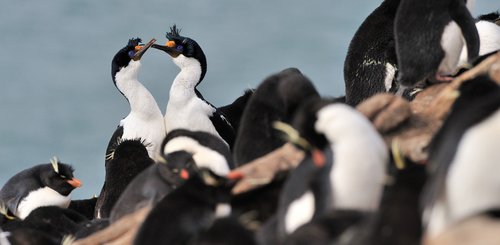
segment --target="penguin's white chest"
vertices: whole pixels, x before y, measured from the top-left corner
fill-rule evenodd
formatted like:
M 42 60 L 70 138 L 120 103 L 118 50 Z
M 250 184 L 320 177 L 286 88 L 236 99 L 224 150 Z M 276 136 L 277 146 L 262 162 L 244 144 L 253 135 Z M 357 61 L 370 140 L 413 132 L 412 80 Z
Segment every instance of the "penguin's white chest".
M 311 221 L 314 215 L 315 207 L 315 201 L 313 193 L 310 190 L 305 193 L 299 198 L 293 201 L 288 208 L 285 217 L 285 229 L 288 235 L 301 226 L 310 221 Z
M 62 208 L 66 208 L 69 206 L 71 199 L 70 195 L 66 196 L 61 195 L 61 194 L 49 187 L 44 187 L 39 189 L 32 191 L 20 202 L 15 213 L 15 215 L 21 219 L 25 219 L 30 213 L 30 212 L 39 207 L 48 206 L 58 206 Z

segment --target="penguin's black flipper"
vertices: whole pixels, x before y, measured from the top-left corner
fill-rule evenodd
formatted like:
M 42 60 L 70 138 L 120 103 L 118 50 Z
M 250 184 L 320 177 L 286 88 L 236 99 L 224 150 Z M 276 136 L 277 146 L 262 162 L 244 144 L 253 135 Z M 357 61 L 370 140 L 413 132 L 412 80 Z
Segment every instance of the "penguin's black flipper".
M 463 36 L 466 42 L 467 49 L 468 61 L 471 62 L 479 56 L 480 40 L 479 35 L 475 25 L 475 21 L 471 14 L 467 8 L 465 2 L 460 0 L 461 1 L 452 1 L 450 13 L 452 20 L 456 22 L 460 28 Z
M 240 120 L 247 103 L 253 94 L 254 90 L 252 89 L 249 89 L 245 90 L 243 95 L 239 97 L 232 103 L 222 107 L 217 108 L 226 116 L 226 119 L 230 122 L 233 127 L 235 133 L 238 131 Z
M 92 220 L 94 216 L 94 213 L 97 200 L 97 197 L 95 197 L 88 199 L 76 200 L 72 200 L 68 208 L 69 209 L 73 210 L 81 214 L 87 218 L 87 219 Z

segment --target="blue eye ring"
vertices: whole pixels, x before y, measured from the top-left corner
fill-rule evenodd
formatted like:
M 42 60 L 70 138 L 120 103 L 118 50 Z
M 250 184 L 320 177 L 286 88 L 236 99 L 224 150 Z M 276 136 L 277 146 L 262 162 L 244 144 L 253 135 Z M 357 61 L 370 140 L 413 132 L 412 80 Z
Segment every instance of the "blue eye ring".
M 128 52 L 128 56 L 131 58 L 135 55 L 135 51 L 132 50 Z
M 176 50 L 181 51 L 183 50 L 183 46 L 181 45 L 177 45 L 176 48 Z

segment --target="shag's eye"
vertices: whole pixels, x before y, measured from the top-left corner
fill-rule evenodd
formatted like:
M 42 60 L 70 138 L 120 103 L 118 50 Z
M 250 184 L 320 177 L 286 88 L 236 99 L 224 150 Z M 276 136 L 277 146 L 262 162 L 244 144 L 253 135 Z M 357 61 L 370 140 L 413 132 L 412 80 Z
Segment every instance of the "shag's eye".
M 128 52 L 128 56 L 131 58 L 135 55 L 135 51 L 132 50 Z
M 178 51 L 182 51 L 183 50 L 183 46 L 181 45 L 177 45 L 176 48 Z

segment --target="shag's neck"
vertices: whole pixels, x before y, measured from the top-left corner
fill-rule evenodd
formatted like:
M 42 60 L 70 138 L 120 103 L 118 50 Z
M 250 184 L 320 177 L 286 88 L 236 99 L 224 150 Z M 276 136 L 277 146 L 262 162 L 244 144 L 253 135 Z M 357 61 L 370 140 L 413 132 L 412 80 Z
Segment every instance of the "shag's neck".
M 199 62 L 194 59 L 190 59 L 185 57 L 179 57 L 174 59 L 174 62 L 182 69 L 176 77 L 171 87 L 169 97 L 169 103 L 174 102 L 178 102 L 182 103 L 196 95 L 195 92 L 196 87 L 200 79 L 202 71 Z
M 136 113 L 145 117 L 149 117 L 160 114 L 161 116 L 161 112 L 154 98 L 150 92 L 137 79 L 139 70 L 141 66 L 140 62 L 131 60 L 127 67 L 122 68 L 116 75 L 115 78 L 116 85 L 120 92 L 125 96 L 129 103 L 131 108 L 131 113 Z

